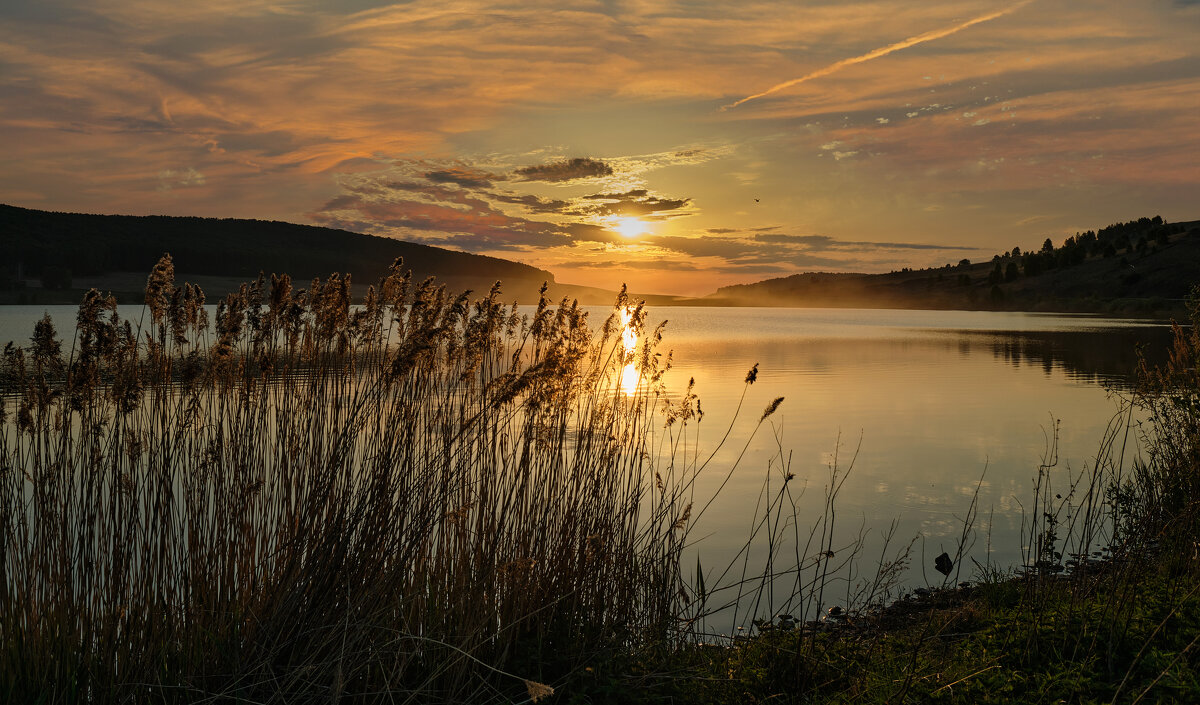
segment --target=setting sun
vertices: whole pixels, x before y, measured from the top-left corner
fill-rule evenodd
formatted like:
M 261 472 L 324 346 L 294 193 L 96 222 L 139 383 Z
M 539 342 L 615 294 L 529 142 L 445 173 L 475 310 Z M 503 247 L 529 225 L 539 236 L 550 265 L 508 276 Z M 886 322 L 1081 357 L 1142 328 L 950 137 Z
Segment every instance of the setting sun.
M 612 220 L 611 228 L 627 238 L 634 238 L 649 232 L 648 224 L 641 220 L 635 217 L 617 217 Z

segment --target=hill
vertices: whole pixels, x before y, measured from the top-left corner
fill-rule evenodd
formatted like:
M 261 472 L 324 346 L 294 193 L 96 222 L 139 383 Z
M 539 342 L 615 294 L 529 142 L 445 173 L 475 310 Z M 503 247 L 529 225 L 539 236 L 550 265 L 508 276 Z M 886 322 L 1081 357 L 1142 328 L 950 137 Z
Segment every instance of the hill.
M 805 273 L 748 284 L 723 287 L 703 300 L 710 305 L 1022 310 L 1027 311 L 1086 312 L 1132 315 L 1180 314 L 1191 287 L 1200 281 L 1200 221 L 1166 223 L 1157 217 L 1120 223 L 1073 236 L 1057 247 L 1047 238 L 1040 249 L 1022 253 L 1019 247 L 982 262 L 961 261 L 956 265 L 917 270 L 907 268 L 884 274 Z
M 359 293 L 384 274 L 394 259 L 400 256 L 418 279 L 433 275 L 453 290 L 486 291 L 497 279 L 503 281 L 505 298 L 536 299 L 536 291 L 544 281 L 550 284 L 552 294 L 612 303 L 613 293 L 597 289 L 556 284 L 552 273 L 522 263 L 343 230 L 273 221 L 162 216 L 98 215 L 41 211 L 0 204 L 0 303 L 77 303 L 82 290 L 93 287 L 115 292 L 122 301 L 138 301 L 147 274 L 164 252 L 172 253 L 178 277 L 201 284 L 211 300 L 261 273 L 287 273 L 300 282 L 335 272 L 350 273 Z

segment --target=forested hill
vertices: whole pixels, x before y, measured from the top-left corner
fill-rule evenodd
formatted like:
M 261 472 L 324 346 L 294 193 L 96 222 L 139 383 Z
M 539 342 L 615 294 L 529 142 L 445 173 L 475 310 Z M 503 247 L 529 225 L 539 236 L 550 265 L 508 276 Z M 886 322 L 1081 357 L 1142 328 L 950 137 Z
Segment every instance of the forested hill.
M 260 273 L 287 273 L 299 281 L 336 272 L 351 273 L 356 284 L 370 283 L 382 276 L 396 257 L 401 257 L 417 278 L 431 275 L 485 289 L 497 279 L 524 287 L 555 279 L 550 272 L 520 263 L 348 231 L 274 221 L 160 216 L 94 215 L 40 211 L 0 204 L 0 279 L 21 276 L 32 281 L 45 280 L 46 269 L 51 272 L 47 288 L 54 288 L 55 275 L 77 282 L 116 272 L 138 272 L 143 278 L 165 251 L 172 254 L 178 273 L 249 279 Z
M 1177 315 L 1183 311 L 1183 301 L 1193 286 L 1200 283 L 1200 221 L 1167 223 L 1156 215 L 1073 235 L 1058 245 L 1049 239 L 1025 252 L 1019 247 L 977 262 L 966 261 L 925 269 L 904 269 L 883 274 L 809 273 L 722 288 L 705 300 L 711 305 L 733 305 L 1010 310 L 1112 313 L 1130 315 Z

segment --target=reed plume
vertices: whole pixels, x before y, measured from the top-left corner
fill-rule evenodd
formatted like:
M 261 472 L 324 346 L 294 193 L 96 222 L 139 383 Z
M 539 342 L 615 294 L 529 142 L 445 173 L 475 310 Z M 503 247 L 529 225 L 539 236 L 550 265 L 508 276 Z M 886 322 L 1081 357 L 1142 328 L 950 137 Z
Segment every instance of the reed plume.
M 164 256 L 147 280 L 144 321 L 124 321 L 113 299 L 92 291 L 84 298 L 65 352 L 49 319 L 38 323 L 28 348 L 7 347 L 0 368 L 0 692 L 8 699 L 62 703 L 140 700 L 351 698 L 388 693 L 431 701 L 482 701 L 549 696 L 555 683 L 603 652 L 661 640 L 679 626 L 680 560 L 690 511 L 686 470 L 657 455 L 654 436 L 670 406 L 660 381 L 669 363 L 654 351 L 661 335 L 641 335 L 641 378 L 633 395 L 621 388 L 621 329 L 612 318 L 596 331 L 576 302 L 541 299 L 531 315 L 501 301 L 498 285 L 481 298 L 451 297 L 431 279 L 414 286 L 399 262 L 353 307 L 350 278 L 336 275 L 297 291 L 287 276 L 261 277 L 218 302 L 211 324 L 201 289 L 175 283 L 172 260 Z M 631 325 L 645 325 L 640 307 Z M 678 424 L 693 417 L 675 409 Z

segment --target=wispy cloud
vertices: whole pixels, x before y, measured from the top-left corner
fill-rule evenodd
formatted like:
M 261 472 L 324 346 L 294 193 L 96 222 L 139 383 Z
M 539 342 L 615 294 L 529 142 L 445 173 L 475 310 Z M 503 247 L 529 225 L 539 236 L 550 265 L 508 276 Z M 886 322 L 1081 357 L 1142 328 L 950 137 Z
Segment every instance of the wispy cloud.
M 206 180 L 203 174 L 192 167 L 184 169 L 168 169 L 158 172 L 159 190 L 166 191 L 176 188 L 205 185 Z
M 1194 0 L 1043 2 L 1008 0 L 847 0 L 836 2 L 748 0 L 736 8 L 709 0 L 683 2 L 447 3 L 374 0 L 214 0 L 186 5 L 161 0 L 20 0 L 0 5 L 0 201 L 58 210 L 308 220 L 552 266 L 568 261 L 581 282 L 615 287 L 617 277 L 642 277 L 642 286 L 700 293 L 768 271 L 879 269 L 944 263 L 959 246 L 994 251 L 1141 215 L 1193 220 L 1200 176 L 1195 98 L 1200 91 L 1200 52 L 1194 40 L 1200 8 Z M 631 240 L 611 231 L 618 216 L 646 221 L 649 233 Z M 713 109 L 740 96 L 752 103 L 720 113 Z M 755 240 L 759 228 L 784 236 L 792 239 Z
M 876 250 L 923 250 L 946 251 L 976 250 L 980 248 L 972 246 L 925 243 L 875 241 L 860 241 L 842 240 L 828 236 L 820 235 L 758 234 L 753 237 L 756 242 L 793 245 L 812 251 L 851 251 L 862 252 Z
M 857 56 L 838 61 L 797 78 L 779 83 L 761 92 L 747 96 L 732 103 L 722 106 L 722 110 L 732 109 L 751 101 L 761 98 L 811 80 L 829 75 L 849 66 L 873 60 L 907 48 L 946 37 L 981 23 L 1004 17 L 1030 4 L 1036 0 L 1021 0 L 1012 6 L 974 18 L 952 26 L 929 31 Z

